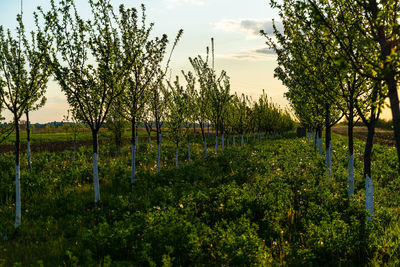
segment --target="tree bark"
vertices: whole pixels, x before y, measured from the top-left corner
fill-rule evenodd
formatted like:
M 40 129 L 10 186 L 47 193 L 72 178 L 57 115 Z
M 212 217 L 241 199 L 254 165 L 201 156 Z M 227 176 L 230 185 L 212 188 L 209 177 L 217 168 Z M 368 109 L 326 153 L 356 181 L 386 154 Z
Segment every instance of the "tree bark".
M 373 120 L 369 126 L 368 129 L 367 141 L 365 146 L 364 155 L 364 175 L 365 179 L 366 195 L 366 208 L 370 215 L 369 219 L 369 221 L 374 214 L 373 201 L 373 187 L 371 171 L 371 156 L 373 145 L 373 139 L 375 131 L 376 120 Z
M 354 195 L 354 157 L 353 153 L 354 149 L 353 130 L 354 124 L 354 105 L 353 101 L 350 101 L 350 106 L 348 122 L 348 148 L 349 152 L 348 171 L 348 197 L 350 197 L 353 193 Z
M 319 155 L 323 156 L 322 155 L 323 153 L 322 146 L 322 131 L 321 127 L 320 127 L 317 132 L 317 143 Z
M 93 146 L 93 170 L 94 188 L 95 202 L 96 204 L 100 202 L 100 191 L 99 186 L 98 167 L 98 130 L 92 130 Z
M 331 178 L 332 168 L 332 164 L 331 159 L 332 161 L 332 157 L 331 150 L 332 152 L 331 141 L 331 131 L 330 112 L 330 106 L 328 105 L 326 106 L 325 119 L 325 132 L 326 136 L 325 141 L 326 161 L 326 165 L 328 173 L 329 178 Z
M 27 110 L 26 115 L 26 122 L 27 140 L 27 158 L 28 166 L 29 170 L 32 170 L 31 158 L 31 154 L 30 139 L 31 139 L 30 137 L 31 131 L 30 126 L 29 113 Z
M 225 146 L 224 137 L 224 133 L 222 133 L 222 150 L 223 152 L 225 147 L 223 146 Z
M 131 185 L 133 185 L 135 183 L 136 177 L 135 178 L 136 172 L 136 120 L 135 116 L 133 116 L 131 122 Z
M 387 79 L 387 83 L 389 91 L 389 98 L 390 102 L 393 121 L 393 125 L 395 138 L 396 146 L 398 161 L 398 166 L 400 169 L 400 112 L 398 94 L 396 81 L 393 75 Z
M 15 165 L 16 197 L 16 211 L 15 224 L 15 228 L 18 228 L 21 222 L 21 197 L 20 176 L 20 139 L 19 122 L 17 116 L 14 116 L 15 130 L 16 135 L 15 146 Z

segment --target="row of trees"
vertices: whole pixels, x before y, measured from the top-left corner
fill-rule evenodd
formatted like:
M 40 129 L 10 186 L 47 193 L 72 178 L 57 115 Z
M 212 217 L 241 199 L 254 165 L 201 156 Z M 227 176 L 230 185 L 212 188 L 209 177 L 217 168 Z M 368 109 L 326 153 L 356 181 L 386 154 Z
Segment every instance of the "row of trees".
M 326 135 L 326 163 L 330 176 L 332 163 L 331 128 L 344 115 L 348 122 L 348 147 L 349 151 L 348 192 L 350 197 L 354 192 L 353 127 L 359 119 L 369 128 L 364 154 L 364 172 L 366 191 L 366 209 L 372 216 L 374 212 L 373 205 L 373 187 L 371 171 L 371 155 L 376 124 L 385 105 L 385 100 L 389 97 L 393 118 L 393 124 L 400 167 L 400 114 L 397 88 L 400 69 L 399 24 L 400 8 L 396 1 L 354 0 L 331 0 L 327 1 L 311 0 L 296 1 L 292 0 L 285 0 L 281 2 L 271 1 L 271 5 L 279 10 L 284 27 L 284 32 L 279 32 L 275 26 L 274 31 L 276 40 L 272 40 L 264 33 L 271 48 L 275 50 L 278 56 L 278 67 L 274 73 L 289 89 L 287 96 L 301 124 L 310 130 L 316 132 L 317 143 L 321 143 L 321 132 L 325 127 Z M 323 146 L 319 145 L 321 155 Z
M 16 214 L 15 227 L 19 226 L 21 217 L 20 174 L 20 142 L 19 123 L 22 116 L 26 115 L 28 134 L 29 139 L 29 112 L 44 105 L 48 79 L 52 77 L 56 80 L 65 94 L 71 108 L 69 118 L 76 123 L 83 123 L 91 130 L 93 149 L 93 175 L 95 204 L 100 201 L 100 193 L 98 171 L 98 134 L 100 129 L 106 125 L 113 130 L 118 147 L 121 146 L 122 133 L 127 125 L 131 130 L 132 160 L 131 183 L 135 183 L 137 133 L 138 121 L 144 122 L 149 133 L 156 131 L 158 156 L 156 171 L 160 171 L 160 156 L 162 127 L 167 125 L 169 137 L 176 143 L 177 153 L 181 143 L 186 137 L 190 150 L 189 129 L 200 124 L 205 156 L 207 156 L 207 145 L 205 135 L 205 127 L 211 124 L 216 132 L 216 153 L 218 148 L 218 137 L 222 135 L 222 149 L 224 145 L 224 134 L 241 134 L 243 143 L 243 134 L 251 132 L 278 132 L 292 129 L 294 124 L 287 110 L 283 110 L 269 101 L 265 92 L 258 102 L 253 104 L 247 96 L 231 95 L 229 78 L 224 70 L 218 76 L 214 68 L 214 44 L 211 54 L 207 48 L 207 57 L 189 58 L 194 70 L 187 72 L 182 72 L 185 82 L 183 86 L 178 77 L 173 81 L 166 78 L 173 52 L 182 35 L 183 30 L 179 30 L 172 45 L 168 47 L 169 40 L 167 36 L 153 37 L 152 31 L 154 24 L 147 24 L 144 4 L 139 10 L 121 5 L 117 13 L 109 0 L 89 1 L 92 19 L 86 20 L 81 17 L 73 0 L 55 2 L 51 0 L 51 8 L 47 11 L 40 8 L 34 14 L 36 29 L 27 37 L 22 20 L 22 12 L 17 18 L 18 22 L 16 39 L 11 32 L 0 28 L 0 108 L 6 108 L 13 114 L 14 128 L 16 136 L 15 146 L 16 164 L 15 172 L 16 184 Z M 28 163 L 30 167 L 30 151 L 28 138 Z

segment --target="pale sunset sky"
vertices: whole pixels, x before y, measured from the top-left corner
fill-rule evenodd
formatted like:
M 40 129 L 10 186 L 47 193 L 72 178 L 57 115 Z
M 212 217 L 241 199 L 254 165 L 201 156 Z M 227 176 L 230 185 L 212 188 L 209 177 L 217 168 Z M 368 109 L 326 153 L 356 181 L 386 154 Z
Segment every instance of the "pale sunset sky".
M 283 107 L 289 104 L 283 96 L 286 89 L 273 75 L 276 64 L 276 56 L 267 49 L 264 38 L 258 33 L 262 29 L 272 34 L 272 19 L 276 19 L 277 25 L 280 26 L 278 13 L 270 7 L 268 0 L 144 0 L 111 0 L 116 9 L 121 4 L 130 7 L 140 8 L 141 3 L 145 4 L 147 11 L 147 22 L 155 22 L 154 35 L 167 34 L 172 42 L 176 34 L 181 27 L 184 31 L 183 36 L 177 47 L 172 59 L 171 66 L 173 75 L 179 74 L 181 70 L 187 71 L 192 69 L 188 59 L 204 53 L 209 45 L 212 36 L 215 40 L 216 67 L 217 71 L 226 70 L 231 79 L 231 92 L 245 93 L 255 99 L 265 90 L 271 99 Z M 61 121 L 67 113 L 68 105 L 64 94 L 56 83 L 51 78 L 46 95 L 48 100 L 45 106 L 38 111 L 32 112 L 31 117 L 32 122 L 44 123 L 51 121 Z M 16 16 L 20 11 L 20 0 L 0 0 L 0 24 L 4 27 L 14 30 L 16 25 Z M 39 5 L 45 10 L 49 9 L 49 0 L 23 0 L 23 20 L 28 30 L 33 28 L 33 12 Z M 75 0 L 81 16 L 87 18 L 89 14 L 88 0 Z M 9 114 L 5 112 L 6 118 L 10 118 Z

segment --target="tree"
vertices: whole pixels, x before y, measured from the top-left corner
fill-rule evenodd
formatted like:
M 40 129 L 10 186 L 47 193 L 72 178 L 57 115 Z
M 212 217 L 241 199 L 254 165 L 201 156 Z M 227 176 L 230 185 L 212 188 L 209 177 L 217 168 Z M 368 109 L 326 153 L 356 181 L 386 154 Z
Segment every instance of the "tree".
M 13 117 L 14 128 L 16 136 L 15 143 L 15 168 L 16 190 L 16 210 L 15 227 L 19 227 L 21 220 L 21 200 L 20 177 L 20 138 L 19 121 L 22 115 L 33 106 L 36 105 L 46 87 L 47 82 L 50 75 L 46 59 L 49 43 L 51 40 L 46 31 L 39 29 L 37 16 L 35 16 L 36 27 L 36 31 L 31 32 L 31 38 L 29 41 L 25 34 L 25 29 L 22 20 L 22 15 L 18 15 L 17 18 L 18 25 L 16 29 L 18 40 L 13 37 L 10 30 L 7 31 L 0 25 L 0 62 L 1 66 L 0 85 L 4 86 L 0 91 L 0 102 L 12 113 Z
M 156 131 L 157 143 L 157 172 L 161 171 L 160 170 L 161 164 L 160 160 L 161 158 L 161 128 L 163 125 L 163 120 L 165 116 L 166 107 L 165 96 L 163 93 L 166 92 L 166 87 L 164 79 L 166 74 L 167 74 L 172 55 L 183 33 L 183 29 L 179 30 L 172 47 L 164 70 L 159 66 L 155 67 L 156 74 L 154 78 L 150 84 L 150 108 L 152 112 L 152 116 L 154 119 Z M 163 51 L 164 56 L 165 51 Z
M 127 82 L 122 99 L 123 116 L 131 123 L 131 139 L 132 149 L 131 172 L 131 184 L 134 184 L 135 180 L 136 152 L 136 130 L 138 117 L 143 111 L 146 102 L 149 98 L 152 83 L 157 79 L 158 72 L 165 55 L 168 42 L 168 37 L 164 34 L 161 38 L 157 37 L 152 40 L 150 36 L 154 24 L 146 25 L 145 7 L 142 4 L 142 11 L 141 26 L 138 20 L 137 9 L 129 9 L 125 10 L 123 6 L 120 7 L 121 19 L 119 24 L 122 34 L 123 53 L 128 57 L 132 64 L 127 75 Z
M 359 0 L 353 1 L 345 0 L 325 1 L 307 0 L 303 8 L 309 8 L 313 13 L 314 23 L 323 25 L 338 43 L 342 52 L 343 57 L 351 64 L 354 70 L 364 77 L 372 80 L 377 84 L 384 81 L 385 85 L 379 87 L 384 90 L 382 94 L 389 97 L 393 120 L 394 131 L 399 165 L 400 168 L 400 111 L 397 85 L 398 87 L 398 76 L 400 73 L 400 66 L 399 62 L 400 56 L 400 35 L 398 31 L 399 25 L 400 7 L 396 1 L 387 2 Z
M 54 71 L 55 77 L 67 97 L 67 101 L 76 112 L 77 119 L 86 123 L 92 132 L 93 156 L 93 174 L 95 198 L 95 203 L 100 202 L 100 196 L 98 170 L 98 133 L 108 114 L 112 103 L 122 92 L 123 77 L 125 76 L 128 64 L 120 49 L 120 38 L 117 31 L 113 26 L 115 19 L 112 7 L 108 0 L 101 0 L 97 2 L 90 0 L 92 20 L 84 21 L 79 15 L 73 0 L 67 1 L 59 1 L 58 6 L 51 0 L 51 10 L 47 13 L 42 12 L 46 21 L 46 25 L 51 29 L 55 43 L 55 47 L 49 61 Z M 91 56 L 97 65 L 88 63 Z
M 304 93 L 316 83 L 329 90 L 321 92 L 326 98 L 322 107 L 323 113 L 316 112 L 324 116 L 327 133 L 330 127 L 332 106 L 339 106 L 344 102 L 349 102 L 349 110 L 341 109 L 344 114 L 349 113 L 351 118 L 349 126 L 349 132 L 352 137 L 354 108 L 368 127 L 368 135 L 364 155 L 364 174 L 366 181 L 366 208 L 373 216 L 373 196 L 371 172 L 371 155 L 374 131 L 385 97 L 386 87 L 378 80 L 362 71 L 368 70 L 370 63 L 365 54 L 373 55 L 375 50 L 368 42 L 362 44 L 358 41 L 366 38 L 356 29 L 351 36 L 343 33 L 349 25 L 357 27 L 356 24 L 346 24 L 354 18 L 346 17 L 350 15 L 339 8 L 334 10 L 330 9 L 329 2 L 320 4 L 327 9 L 319 10 L 313 1 L 297 2 L 287 0 L 281 5 L 273 1 L 273 5 L 279 7 L 282 11 L 281 15 L 288 19 L 284 21 L 285 31 L 284 35 L 278 34 L 275 27 L 275 33 L 284 49 L 274 48 L 278 52 L 278 57 L 284 66 L 277 70 L 277 75 L 290 87 L 289 96 L 298 103 L 296 112 L 301 115 L 306 123 L 312 123 L 312 119 L 304 119 L 307 115 L 302 111 L 314 101 L 316 100 L 315 96 L 305 98 Z M 352 155 L 352 139 L 349 143 L 349 195 L 353 192 Z M 360 54 L 356 61 L 351 61 L 351 68 L 346 67 L 346 62 L 349 51 L 345 51 L 350 45 L 353 49 L 350 54 Z M 333 31 L 326 22 L 328 16 L 330 20 L 344 22 L 345 27 L 335 25 L 337 31 Z M 300 43 L 305 44 L 305 50 L 299 52 Z M 354 74 L 364 75 L 364 79 L 360 79 Z M 336 34 L 335 39 L 330 38 L 329 34 Z M 318 53 L 313 56 L 309 51 L 315 51 Z M 311 36 L 314 38 L 302 38 L 302 36 Z M 330 135 L 325 139 L 330 141 Z M 318 86 L 315 91 L 320 92 Z M 342 96 L 340 99 L 335 96 Z
M 167 109 L 166 116 L 169 133 L 171 139 L 174 143 L 176 147 L 176 166 L 178 169 L 179 150 L 179 146 L 182 141 L 188 134 L 188 130 L 190 126 L 188 122 L 188 113 L 189 105 L 188 107 L 189 98 L 184 89 L 179 82 L 179 78 L 178 75 L 172 85 L 168 80 L 169 90 L 164 93 L 166 102 Z M 189 127 L 186 127 L 188 123 Z

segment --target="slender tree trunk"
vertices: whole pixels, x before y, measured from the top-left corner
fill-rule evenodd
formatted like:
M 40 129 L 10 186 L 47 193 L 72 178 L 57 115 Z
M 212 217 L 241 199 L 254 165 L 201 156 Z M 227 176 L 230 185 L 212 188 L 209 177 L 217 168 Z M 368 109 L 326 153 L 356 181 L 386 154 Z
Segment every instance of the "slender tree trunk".
M 135 148 L 136 146 L 136 152 L 138 152 L 139 146 L 139 138 L 138 134 L 139 130 L 138 132 L 138 127 L 139 125 L 138 124 L 140 123 L 136 122 L 136 143 Z
M 224 139 L 224 133 L 222 133 L 222 150 L 223 152 L 225 147 L 223 146 L 225 145 L 224 142 L 225 144 Z
M 160 163 L 161 159 L 160 161 L 161 155 L 161 135 L 159 129 L 159 125 L 157 125 L 157 173 L 161 172 L 160 171 L 160 167 L 161 161 Z
M 18 228 L 21 222 L 21 196 L 20 175 L 20 139 L 19 122 L 17 116 L 14 116 L 15 130 L 16 135 L 15 146 L 15 171 L 16 191 L 16 211 L 15 224 L 15 228 Z
M 194 134 L 194 138 L 196 138 L 196 124 L 194 121 L 193 126 Z
M 399 101 L 397 89 L 397 84 L 395 79 L 394 76 L 390 76 L 387 80 L 387 83 L 389 91 L 389 98 L 390 102 L 393 121 L 394 133 L 395 137 L 397 154 L 398 160 L 398 166 L 400 166 L 400 114 Z
M 148 137 L 149 149 L 150 151 L 151 147 L 151 132 Z
M 30 137 L 31 131 L 30 126 L 29 113 L 27 110 L 26 115 L 26 122 L 27 140 L 27 158 L 28 166 L 29 170 L 32 170 L 31 157 Z
M 134 115 L 131 121 L 131 185 L 133 185 L 135 183 L 136 177 L 135 178 L 136 170 L 136 128 L 136 119 Z
M 373 145 L 373 136 L 374 138 L 376 120 L 372 121 L 368 128 L 367 142 L 366 142 L 364 154 L 364 175 L 365 179 L 366 195 L 366 208 L 370 215 L 369 220 L 371 219 L 374 214 L 373 201 L 373 185 L 371 171 L 371 156 Z
M 215 153 L 218 153 L 218 126 L 216 126 L 215 141 Z
M 317 132 L 317 140 L 319 155 L 323 156 L 321 155 L 323 154 L 322 147 L 322 130 L 320 127 Z
M 331 179 L 332 169 L 332 159 L 331 150 L 332 152 L 331 138 L 330 111 L 330 106 L 328 105 L 326 106 L 325 121 L 325 135 L 326 133 L 325 141 L 326 161 L 326 165 L 328 173 L 328 175 Z
M 241 138 L 241 145 L 243 148 L 244 144 L 244 137 L 242 133 Z
M 204 155 L 206 159 L 207 156 L 207 146 L 205 128 L 204 122 L 200 122 L 201 131 L 202 137 L 204 148 Z
M 314 128 L 312 135 L 313 133 L 313 144 L 316 148 L 316 144 L 317 142 L 316 141 L 317 137 L 316 136 L 316 132 Z
M 235 142 L 236 144 L 235 139 L 236 135 L 233 135 L 233 147 L 237 146 L 236 145 Z
M 92 130 L 93 146 L 93 172 L 94 188 L 95 202 L 96 204 L 99 203 L 100 199 L 99 180 L 98 173 L 98 130 Z
M 354 195 L 354 157 L 353 153 L 354 149 L 353 132 L 354 122 L 354 105 L 353 101 L 350 101 L 350 106 L 348 122 L 348 147 L 349 151 L 348 172 L 348 197 L 350 197 L 353 193 Z

